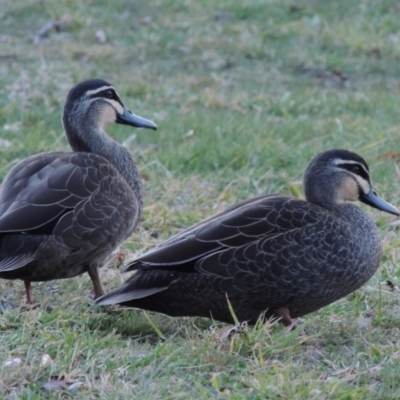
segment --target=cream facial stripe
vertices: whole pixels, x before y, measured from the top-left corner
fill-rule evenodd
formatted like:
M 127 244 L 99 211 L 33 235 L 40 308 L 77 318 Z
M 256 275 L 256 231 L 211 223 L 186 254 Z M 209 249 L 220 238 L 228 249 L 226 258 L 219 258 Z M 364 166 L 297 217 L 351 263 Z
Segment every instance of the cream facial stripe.
M 109 99 L 104 98 L 103 100 L 107 102 L 115 109 L 118 114 L 122 115 L 124 112 L 124 108 L 119 102 L 115 100 Z
M 371 189 L 370 184 L 363 178 L 358 175 L 354 174 L 352 174 L 356 180 L 358 184 L 362 189 L 364 193 L 368 193 Z
M 88 97 L 96 94 L 103 91 L 107 90 L 111 90 L 115 91 L 114 87 L 112 86 L 103 86 L 101 87 L 96 89 L 90 90 L 87 91 L 86 94 Z
M 118 94 L 115 90 L 113 86 L 103 86 L 97 89 L 89 90 L 85 94 L 89 97 L 95 95 L 99 93 L 107 90 L 111 90 L 115 92 L 118 98 L 120 98 Z M 124 108 L 121 103 L 117 101 L 112 99 L 102 98 L 103 100 L 108 102 L 116 111 L 118 114 L 122 115 L 124 112 Z M 97 98 L 93 98 L 94 101 Z
M 368 176 L 369 176 L 369 173 L 365 166 L 361 163 L 357 161 L 352 160 L 334 159 L 333 161 L 335 165 L 339 166 L 342 165 L 350 164 L 357 165 L 363 169 Z

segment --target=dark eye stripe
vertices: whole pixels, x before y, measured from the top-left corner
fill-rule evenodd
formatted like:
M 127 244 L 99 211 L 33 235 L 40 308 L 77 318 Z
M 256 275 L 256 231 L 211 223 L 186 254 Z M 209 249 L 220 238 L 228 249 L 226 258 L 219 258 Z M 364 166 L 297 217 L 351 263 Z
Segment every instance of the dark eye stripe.
M 118 96 L 114 90 L 108 89 L 103 90 L 105 91 L 101 91 L 97 93 L 90 95 L 90 98 L 105 98 L 115 100 L 121 103 L 121 102 Z M 110 91 L 112 95 L 112 96 L 109 95 Z
M 370 177 L 364 166 L 360 163 L 344 163 L 346 162 L 338 164 L 338 167 L 348 170 L 350 172 L 355 173 L 354 171 L 354 167 L 357 166 L 359 167 L 359 172 L 357 173 L 356 174 L 360 176 L 364 179 L 369 182 L 370 181 Z

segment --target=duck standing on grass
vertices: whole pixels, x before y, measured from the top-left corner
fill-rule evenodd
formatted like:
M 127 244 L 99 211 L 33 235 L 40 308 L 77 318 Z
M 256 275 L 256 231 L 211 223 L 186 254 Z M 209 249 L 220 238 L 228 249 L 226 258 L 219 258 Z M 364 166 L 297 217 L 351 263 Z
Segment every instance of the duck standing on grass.
M 370 279 L 378 268 L 381 256 L 381 239 L 375 223 L 357 206 L 351 203 L 357 200 L 390 214 L 400 215 L 397 209 L 376 195 L 372 189 L 368 165 L 358 154 L 345 150 L 331 150 L 320 154 L 311 161 L 304 174 L 303 185 L 306 201 L 280 194 L 267 194 L 237 204 L 183 231 L 128 265 L 125 271 L 137 271 L 124 284 L 97 300 L 99 305 L 116 304 L 164 313 L 171 316 L 202 316 L 229 323 L 235 322 L 229 309 L 228 299 L 238 320 L 254 324 L 261 315 L 281 318 L 282 324 L 291 325 L 292 319 L 313 312 L 353 292 Z
M 72 88 L 67 97 L 63 115 L 65 133 L 73 152 L 54 152 L 38 154 L 25 159 L 14 166 L 5 178 L 0 189 L 0 279 L 22 279 L 25 284 L 27 304 L 34 303 L 30 282 L 69 278 L 87 272 L 93 282 L 95 299 L 103 294 L 98 271 L 112 251 L 134 231 L 142 212 L 142 193 L 141 182 L 135 162 L 129 151 L 108 136 L 104 130 L 106 125 L 113 122 L 138 127 L 153 129 L 158 128 L 154 123 L 131 113 L 123 104 L 113 86 L 105 81 L 96 79 L 82 82 Z

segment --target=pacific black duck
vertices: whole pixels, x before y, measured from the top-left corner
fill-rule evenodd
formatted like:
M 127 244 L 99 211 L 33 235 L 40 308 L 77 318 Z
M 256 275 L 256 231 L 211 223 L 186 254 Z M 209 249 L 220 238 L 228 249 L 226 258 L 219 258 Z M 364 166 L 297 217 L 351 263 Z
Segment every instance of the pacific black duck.
M 0 188 L 0 279 L 24 279 L 28 304 L 33 302 L 30 282 L 69 278 L 88 272 L 93 283 L 95 298 L 104 294 L 97 270 L 113 250 L 132 233 L 140 217 L 142 208 L 142 193 L 140 177 L 133 158 L 129 151 L 108 136 L 104 130 L 106 125 L 113 122 L 137 127 L 157 129 L 153 122 L 133 114 L 125 107 L 113 86 L 105 81 L 96 79 L 82 82 L 72 88 L 67 97 L 63 113 L 63 123 L 66 136 L 73 152 L 54 152 L 37 154 L 21 161 L 6 176 Z
M 398 215 L 398 210 L 375 194 L 371 185 L 369 169 L 363 158 L 352 152 L 344 150 L 332 150 L 320 154 L 311 161 L 304 175 L 303 184 L 306 201 L 280 194 L 263 195 L 240 203 L 201 222 L 173 237 L 128 265 L 126 271 L 137 271 L 124 284 L 96 301 L 99 305 L 116 304 L 164 313 L 173 316 L 200 316 L 231 323 L 233 319 L 228 307 L 228 298 L 239 321 L 247 321 L 253 325 L 264 312 L 266 317 L 280 317 L 284 325 L 290 325 L 293 318 L 305 315 L 331 303 L 354 291 L 370 279 L 378 267 L 381 255 L 380 235 L 374 222 L 358 207 L 350 202 L 358 200 L 385 212 Z

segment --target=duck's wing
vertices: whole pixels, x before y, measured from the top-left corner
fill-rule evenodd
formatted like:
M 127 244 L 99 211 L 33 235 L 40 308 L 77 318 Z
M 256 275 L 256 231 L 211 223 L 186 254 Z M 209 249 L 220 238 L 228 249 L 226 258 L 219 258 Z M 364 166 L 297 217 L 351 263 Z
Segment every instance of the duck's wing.
M 125 271 L 153 268 L 175 268 L 193 270 L 197 261 L 211 254 L 227 249 L 235 249 L 290 230 L 303 226 L 309 217 L 295 208 L 298 204 L 300 208 L 309 206 L 305 201 L 282 195 L 270 194 L 251 199 L 238 204 L 199 223 L 173 237 L 128 265 Z
M 0 189 L 0 232 L 25 232 L 35 230 L 44 226 L 57 219 L 67 210 L 71 210 L 90 199 L 93 201 L 85 204 L 84 212 L 89 220 L 97 220 L 114 212 L 110 208 L 116 203 L 112 198 L 112 181 L 110 186 L 104 183 L 107 178 L 115 178 L 117 172 L 106 160 L 97 155 L 85 153 L 45 153 L 30 157 L 15 166 L 6 177 Z M 101 199 L 96 197 L 99 192 L 103 193 Z
M 261 291 L 271 293 L 293 289 L 292 281 L 303 282 L 293 286 L 299 290 L 308 290 L 310 285 L 317 287 L 326 276 L 330 275 L 332 279 L 343 279 L 343 268 L 339 267 L 345 263 L 349 265 L 357 264 L 353 253 L 348 251 L 349 248 L 355 248 L 359 245 L 352 239 L 351 226 L 318 207 L 311 204 L 290 201 L 286 208 L 286 218 L 280 212 L 280 217 L 276 221 L 281 229 L 277 229 L 275 234 L 262 237 L 255 241 L 236 248 L 229 248 L 214 252 L 198 260 L 193 268 L 199 274 L 217 277 L 220 289 L 229 294 L 235 295 L 251 290 L 256 291 L 258 287 Z M 291 215 L 292 219 L 286 219 Z
M 86 153 L 45 153 L 30 157 L 15 166 L 6 177 L 0 189 L 0 271 L 10 271 L 21 267 L 31 261 L 41 242 L 51 235 L 57 236 L 62 243 L 76 252 L 88 252 L 101 246 L 113 246 L 109 238 L 114 237 L 123 222 L 130 219 L 137 211 L 137 202 L 127 190 L 128 185 L 121 185 L 121 178 L 113 166 L 100 156 Z
M 33 156 L 24 160 L 15 166 L 6 177 L 0 189 L 0 232 L 3 233 L 32 231 L 44 226 L 60 217 L 66 209 L 70 209 L 76 206 L 79 202 L 88 197 L 95 188 L 95 186 L 87 173 L 87 168 L 82 168 L 82 165 L 76 165 L 77 158 L 71 153 L 46 153 Z
M 124 283 L 108 293 L 96 300 L 96 304 L 105 305 L 118 304 L 147 297 L 168 289 L 168 286 L 176 279 L 176 275 L 165 270 L 155 269 L 154 270 L 140 271 L 134 274 Z

